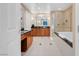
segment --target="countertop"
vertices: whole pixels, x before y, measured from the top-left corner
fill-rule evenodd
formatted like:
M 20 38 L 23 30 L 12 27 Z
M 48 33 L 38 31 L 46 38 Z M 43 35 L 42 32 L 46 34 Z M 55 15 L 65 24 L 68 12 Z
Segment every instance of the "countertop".
M 21 35 L 25 33 L 27 33 L 31 31 L 32 30 L 23 30 L 22 32 L 21 30 Z
M 50 28 L 50 26 L 33 26 L 35 27 L 30 27 L 33 28 Z

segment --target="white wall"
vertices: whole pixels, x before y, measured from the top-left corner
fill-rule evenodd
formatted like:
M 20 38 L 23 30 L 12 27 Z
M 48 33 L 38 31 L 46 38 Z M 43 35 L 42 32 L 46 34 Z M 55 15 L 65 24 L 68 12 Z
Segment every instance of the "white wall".
M 23 8 L 22 4 L 21 7 L 21 18 L 22 16 L 21 24 L 21 28 L 24 28 L 25 23 L 24 25 L 24 21 L 26 18 L 26 12 L 25 8 Z
M 76 55 L 79 55 L 79 34 L 78 30 L 79 30 L 78 28 L 79 24 L 79 3 L 75 4 L 75 25 L 76 23 L 75 27 L 76 31 L 76 35 L 75 46 Z
M 31 20 L 32 22 L 31 15 L 26 9 L 26 19 L 24 21 L 25 24 L 24 27 L 25 30 L 31 30 L 31 24 L 32 26 Z
M 21 5 L 21 10 L 22 18 L 22 22 L 21 27 L 25 29 L 23 30 L 31 30 L 31 28 L 32 22 L 31 24 L 32 20 L 31 17 L 32 19 L 31 14 L 24 6 Z
M 21 10 L 22 18 L 22 22 L 21 27 L 23 27 L 25 31 L 26 30 L 31 30 L 31 26 L 32 24 L 31 21 L 32 21 L 31 17 L 32 19 L 31 14 L 22 4 L 21 6 Z

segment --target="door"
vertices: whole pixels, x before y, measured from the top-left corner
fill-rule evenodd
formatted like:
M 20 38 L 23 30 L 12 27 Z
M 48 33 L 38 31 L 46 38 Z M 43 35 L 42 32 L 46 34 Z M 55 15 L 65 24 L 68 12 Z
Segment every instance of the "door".
M 8 3 L 4 3 L 0 4 L 0 55 L 21 55 L 21 50 L 20 43 L 21 45 L 20 32 L 20 4 Z
M 21 55 L 21 40 L 20 35 L 21 37 L 20 33 L 21 34 L 20 32 L 21 26 L 20 27 L 21 15 L 20 4 L 8 4 L 8 30 L 7 28 L 8 34 L 8 55 L 14 55 L 12 56 L 16 55 L 14 56 L 19 55 Z
M 7 10 L 8 12 L 7 4 L 2 4 L 4 3 L 1 4 L 0 2 L 0 56 L 3 55 L 8 55 L 8 53 L 7 46 L 8 48 L 7 39 L 8 41 L 7 32 L 7 25 L 8 15 L 6 14 L 8 14 Z

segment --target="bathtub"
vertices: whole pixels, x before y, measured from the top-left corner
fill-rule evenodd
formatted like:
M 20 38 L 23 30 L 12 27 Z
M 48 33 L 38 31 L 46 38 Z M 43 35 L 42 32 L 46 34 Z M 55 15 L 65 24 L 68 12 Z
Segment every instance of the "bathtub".
M 72 32 L 57 32 L 60 37 L 65 38 L 69 41 L 72 42 L 73 42 L 72 36 Z

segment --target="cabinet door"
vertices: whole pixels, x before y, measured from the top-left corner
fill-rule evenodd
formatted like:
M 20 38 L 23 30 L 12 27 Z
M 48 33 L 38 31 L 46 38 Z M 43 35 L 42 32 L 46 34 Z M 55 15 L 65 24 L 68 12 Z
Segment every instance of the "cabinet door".
M 27 49 L 32 45 L 32 41 L 33 41 L 31 36 L 27 36 Z
M 32 29 L 32 33 L 31 33 L 34 37 L 37 33 L 37 30 L 33 28 Z
M 50 30 L 47 28 L 44 29 L 43 28 L 41 32 L 43 36 L 50 36 Z

